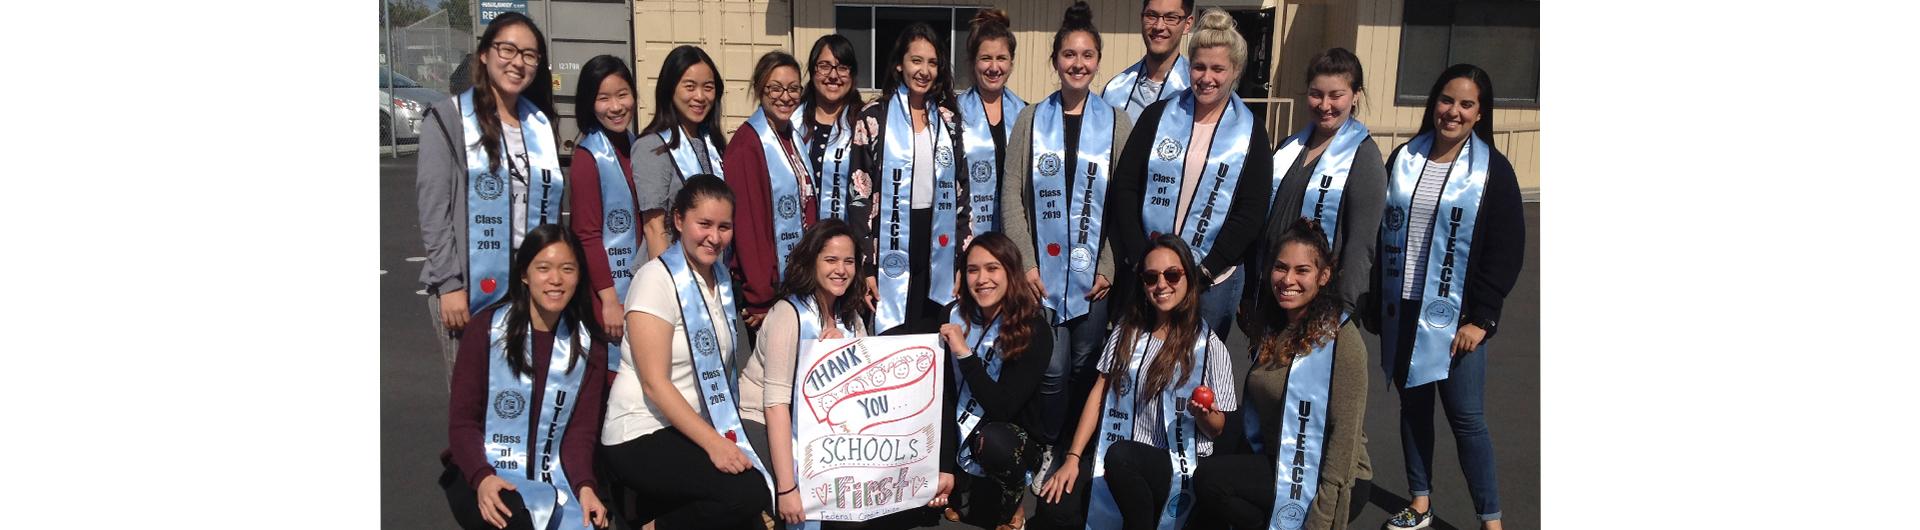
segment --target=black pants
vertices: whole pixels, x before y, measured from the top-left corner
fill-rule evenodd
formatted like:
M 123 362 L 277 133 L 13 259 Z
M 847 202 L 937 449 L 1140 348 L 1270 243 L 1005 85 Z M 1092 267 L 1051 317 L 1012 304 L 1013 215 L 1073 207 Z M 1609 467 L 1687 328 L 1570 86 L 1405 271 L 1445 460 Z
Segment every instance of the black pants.
M 476 491 L 455 467 L 448 465 L 439 479 L 439 483 L 447 497 L 448 503 L 456 522 L 461 528 L 469 530 L 499 530 L 481 516 Z M 500 500 L 511 509 L 512 513 L 508 521 L 507 530 L 533 530 L 532 518 L 521 496 L 515 491 L 503 490 L 499 492 Z
M 1165 450 L 1129 440 L 1122 440 L 1111 445 L 1107 452 L 1105 474 L 1108 486 L 1123 518 L 1123 529 L 1152 529 L 1156 527 L 1164 511 L 1172 476 L 1172 466 Z M 1063 493 L 1057 505 L 1041 501 L 1033 524 L 1038 528 L 1077 529 L 1084 528 L 1092 487 L 1092 460 L 1096 453 L 1090 443 L 1078 459 L 1081 469 L 1071 493 Z
M 769 507 L 771 495 L 761 474 L 752 468 L 738 474 L 727 474 L 716 469 L 705 451 L 675 428 L 669 427 L 618 445 L 605 447 L 609 467 L 620 481 L 639 495 L 639 514 L 632 514 L 636 524 L 652 519 L 660 530 L 676 530 L 684 528 L 721 529 L 748 528 L 763 529 L 760 513 Z
M 902 326 L 909 327 L 915 333 L 936 333 L 940 324 L 946 323 L 949 316 L 945 306 L 929 299 L 932 274 L 952 275 L 952 263 L 948 262 L 936 272 L 932 265 L 932 249 L 935 242 L 932 233 L 932 209 L 912 209 L 909 214 L 912 227 L 908 248 L 910 257 L 910 274 Z M 949 244 L 957 254 L 959 242 L 950 240 Z M 878 293 L 882 298 L 886 297 L 886 293 Z M 886 226 L 883 218 L 882 229 Z
M 1276 464 L 1273 456 L 1258 454 L 1237 454 L 1233 455 L 1218 455 L 1202 461 L 1194 476 L 1198 505 L 1188 524 L 1194 528 L 1220 528 L 1263 529 L 1268 527 L 1276 496 Z M 1369 481 L 1357 480 L 1352 490 L 1352 499 L 1346 515 L 1349 522 L 1356 520 L 1364 508 L 1372 487 Z
M 990 422 L 980 425 L 966 443 L 971 448 L 974 459 L 987 474 L 983 477 L 974 477 L 963 472 L 956 475 L 956 484 L 963 480 L 967 482 L 966 511 L 961 521 L 988 529 L 1007 522 L 1024 498 L 1026 473 L 1038 467 L 1040 444 L 1018 425 L 1002 422 Z

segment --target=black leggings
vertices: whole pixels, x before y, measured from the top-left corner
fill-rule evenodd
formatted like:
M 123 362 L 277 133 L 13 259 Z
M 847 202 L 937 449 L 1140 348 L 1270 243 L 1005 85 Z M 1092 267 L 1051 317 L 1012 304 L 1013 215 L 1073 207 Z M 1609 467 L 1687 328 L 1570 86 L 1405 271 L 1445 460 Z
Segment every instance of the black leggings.
M 751 528 L 764 529 L 760 515 L 770 504 L 771 495 L 761 474 L 752 468 L 738 474 L 727 474 L 716 469 L 705 451 L 675 428 L 669 427 L 617 445 L 604 447 L 608 466 L 619 480 L 638 494 L 639 514 L 632 514 L 636 524 L 650 520 L 657 521 L 659 530 L 676 530 L 684 528 L 717 529 Z
M 1276 464 L 1273 456 L 1257 454 L 1216 455 L 1202 461 L 1194 476 L 1198 505 L 1188 524 L 1194 528 L 1228 528 L 1263 529 L 1268 527 L 1276 495 Z M 1351 491 L 1354 499 L 1348 506 L 1347 521 L 1357 519 L 1371 491 L 1370 481 L 1357 479 Z
M 448 503 L 457 524 L 462 528 L 468 530 L 499 530 L 481 516 L 476 491 L 458 470 L 448 464 L 439 479 L 439 483 L 447 497 Z M 517 492 L 503 489 L 499 493 L 500 500 L 513 511 L 508 520 L 507 530 L 533 530 L 532 518 L 521 497 Z
M 1122 440 L 1110 445 L 1106 456 L 1105 471 L 1108 486 L 1123 518 L 1123 529 L 1151 529 L 1157 527 L 1167 499 L 1173 471 L 1166 450 L 1130 440 Z M 1081 468 L 1071 493 L 1063 493 L 1058 505 L 1040 501 L 1033 524 L 1036 528 L 1081 529 L 1085 527 L 1092 486 L 1092 462 L 1095 452 L 1090 443 L 1077 459 Z

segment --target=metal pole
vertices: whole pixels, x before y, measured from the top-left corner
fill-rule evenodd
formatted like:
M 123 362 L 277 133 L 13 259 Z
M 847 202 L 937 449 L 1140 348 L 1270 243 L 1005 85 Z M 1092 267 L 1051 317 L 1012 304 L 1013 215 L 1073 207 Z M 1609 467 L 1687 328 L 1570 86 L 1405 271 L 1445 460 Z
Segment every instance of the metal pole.
M 394 60 L 391 34 L 393 29 L 388 6 L 391 0 L 382 0 L 382 16 L 385 33 L 386 58 L 385 65 L 387 73 L 387 100 L 388 114 L 386 118 L 389 133 L 386 139 L 393 152 L 393 156 L 396 160 L 399 156 L 397 144 L 397 126 L 393 122 L 397 111 L 394 107 L 394 75 L 393 66 Z

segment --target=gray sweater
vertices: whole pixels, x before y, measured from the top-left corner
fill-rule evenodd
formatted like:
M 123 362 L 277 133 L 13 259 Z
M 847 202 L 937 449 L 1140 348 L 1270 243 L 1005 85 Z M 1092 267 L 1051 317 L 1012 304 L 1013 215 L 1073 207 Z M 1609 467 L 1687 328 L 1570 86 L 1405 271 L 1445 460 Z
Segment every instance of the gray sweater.
M 1358 147 L 1341 200 L 1334 237 L 1337 247 L 1333 249 L 1339 262 L 1337 289 L 1346 309 L 1352 311 L 1368 288 L 1386 192 L 1387 174 L 1382 155 L 1374 141 L 1361 142 Z M 1300 218 L 1306 191 L 1319 157 L 1309 160 L 1274 161 L 1275 171 L 1286 170 L 1277 193 L 1272 201 L 1263 241 L 1252 254 L 1248 269 L 1261 274 L 1249 278 L 1261 287 L 1245 289 L 1243 308 L 1249 315 L 1277 307 L 1265 282 L 1266 274 L 1279 250 L 1276 245 L 1278 238 Z M 1304 159 L 1308 154 L 1303 150 L 1298 158 Z
M 1332 373 L 1322 466 L 1314 505 L 1310 510 L 1309 528 L 1345 528 L 1347 510 L 1351 502 L 1351 490 L 1358 479 L 1372 479 L 1371 463 L 1366 447 L 1364 428 L 1369 377 L 1367 370 L 1369 353 L 1354 319 L 1341 326 L 1335 346 L 1336 356 Z M 1262 419 L 1284 417 L 1292 408 L 1284 402 L 1289 371 L 1288 367 L 1255 365 L 1249 369 L 1246 378 L 1244 407 L 1253 407 Z M 1262 421 L 1257 435 L 1270 453 L 1279 447 L 1280 421 Z
M 433 103 L 423 124 L 417 157 L 416 180 L 418 219 L 427 259 L 423 264 L 420 280 L 428 292 L 436 295 L 466 289 L 467 209 L 465 198 L 467 171 L 463 123 L 454 98 Z
M 1033 124 L 1035 111 L 1041 106 L 1035 103 L 1022 110 L 1017 118 L 1006 146 L 1006 163 L 1000 183 L 999 198 L 1002 223 L 999 228 L 1021 251 L 1028 267 L 1037 266 L 1036 249 L 1032 232 L 1032 165 Z M 1109 161 L 1109 178 L 1117 164 L 1132 127 L 1132 122 L 1124 112 L 1114 112 L 1112 148 Z M 1108 225 L 1102 219 L 1103 228 L 1096 272 L 1111 281 L 1115 278 L 1113 253 L 1104 230 Z M 1018 201 L 1018 207 L 1010 207 L 1014 204 L 1014 196 Z M 1105 204 L 1105 197 L 1097 199 Z M 1095 124 L 1082 124 L 1085 128 Z M 1089 98 L 1098 97 L 1089 93 Z

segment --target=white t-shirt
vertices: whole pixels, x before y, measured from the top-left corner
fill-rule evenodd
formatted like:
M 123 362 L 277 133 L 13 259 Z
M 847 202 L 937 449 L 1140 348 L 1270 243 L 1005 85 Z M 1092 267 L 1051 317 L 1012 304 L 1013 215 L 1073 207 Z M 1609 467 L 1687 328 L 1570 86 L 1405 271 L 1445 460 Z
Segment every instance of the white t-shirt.
M 911 205 L 912 209 L 924 209 L 933 207 L 935 180 L 934 173 L 935 167 L 933 142 L 931 134 L 932 129 L 931 124 L 927 128 L 913 134 L 914 144 L 914 151 L 912 164 Z
M 511 183 L 512 223 L 511 247 L 517 250 L 527 231 L 526 223 L 528 212 L 528 204 L 530 165 L 521 127 L 508 126 L 503 123 L 502 128 L 506 151 L 506 160 L 504 166 L 508 169 Z
M 626 303 L 629 312 L 639 311 L 673 323 L 669 377 L 684 400 L 697 411 L 704 413 L 703 400 L 698 390 L 696 373 L 680 311 L 677 289 L 664 263 L 657 259 L 646 262 L 633 277 Z M 620 367 L 611 390 L 601 440 L 602 445 L 616 445 L 670 426 L 665 415 L 645 397 L 636 369 L 635 334 L 629 333 L 624 341 Z M 700 290 L 716 328 L 722 357 L 729 367 L 733 362 L 734 334 L 728 332 L 726 326 L 729 318 L 715 292 L 702 284 Z

